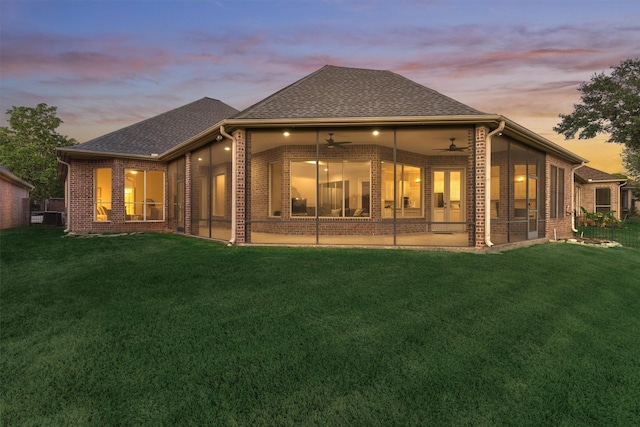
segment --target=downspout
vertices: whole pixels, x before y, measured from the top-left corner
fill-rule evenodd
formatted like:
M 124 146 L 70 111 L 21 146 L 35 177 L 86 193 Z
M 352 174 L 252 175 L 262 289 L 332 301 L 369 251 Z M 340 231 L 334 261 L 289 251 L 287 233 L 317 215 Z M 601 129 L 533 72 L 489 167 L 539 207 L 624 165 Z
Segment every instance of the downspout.
M 491 222 L 491 206 L 490 208 L 491 200 L 491 139 L 495 134 L 500 134 L 505 127 L 505 122 L 503 119 L 497 128 L 486 136 L 485 143 L 485 244 L 489 247 L 495 246 L 491 240 L 490 230 Z
M 576 208 L 575 203 L 575 171 L 580 168 L 584 166 L 586 162 L 582 162 L 581 164 L 573 168 L 571 174 L 571 228 L 572 232 L 577 233 L 578 231 L 575 225 Z
M 232 135 L 228 134 L 225 130 L 223 124 L 220 127 L 220 134 L 226 138 L 230 139 L 232 143 L 232 184 L 231 207 L 231 238 L 227 245 L 233 245 L 236 243 L 237 233 L 236 229 L 237 225 L 237 219 L 236 215 L 237 205 L 236 199 L 237 195 L 237 161 L 236 144 L 235 140 Z
M 57 161 L 63 165 L 67 166 L 67 175 L 65 179 L 65 188 L 66 214 L 66 227 L 64 231 L 67 234 L 70 230 L 71 214 L 70 203 L 70 164 L 61 160 L 59 157 L 56 157 Z

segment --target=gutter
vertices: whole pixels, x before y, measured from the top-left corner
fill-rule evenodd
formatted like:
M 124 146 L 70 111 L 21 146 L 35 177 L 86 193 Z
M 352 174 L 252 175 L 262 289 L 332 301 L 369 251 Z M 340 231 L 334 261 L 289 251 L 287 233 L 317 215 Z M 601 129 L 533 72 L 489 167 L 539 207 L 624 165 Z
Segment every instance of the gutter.
M 485 141 L 485 215 L 485 244 L 489 247 L 495 246 L 494 245 L 491 240 L 490 232 L 491 220 L 491 207 L 490 209 L 491 198 L 491 140 L 494 135 L 499 134 L 504 130 L 506 122 L 502 120 L 497 128 L 488 134 L 487 135 Z
M 70 194 L 70 164 L 62 160 L 58 157 L 56 157 L 57 161 L 61 164 L 67 166 L 67 175 L 65 179 L 65 186 L 66 214 L 66 221 L 67 225 L 64 231 L 66 233 L 70 232 L 71 214 L 70 203 L 71 199 Z
M 232 184 L 231 207 L 232 214 L 231 221 L 231 238 L 228 244 L 230 246 L 236 244 L 237 234 L 236 228 L 237 226 L 237 215 L 236 217 L 237 203 L 236 199 L 237 197 L 237 146 L 234 137 L 225 131 L 224 125 L 220 125 L 220 135 L 232 141 Z
M 575 201 L 575 171 L 581 167 L 585 166 L 586 162 L 585 160 L 581 164 L 573 168 L 571 174 L 571 217 L 572 215 L 571 222 L 571 228 L 572 232 L 577 233 L 578 231 L 575 224 L 575 214 L 576 210 Z

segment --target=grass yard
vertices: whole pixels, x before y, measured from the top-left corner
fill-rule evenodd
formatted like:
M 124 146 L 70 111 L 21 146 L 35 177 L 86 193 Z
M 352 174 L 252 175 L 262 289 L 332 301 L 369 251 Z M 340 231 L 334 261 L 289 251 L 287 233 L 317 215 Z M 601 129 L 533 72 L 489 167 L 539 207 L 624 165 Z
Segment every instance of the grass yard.
M 232 247 L 177 235 L 139 235 L 89 238 L 67 237 L 57 228 L 34 227 L 1 232 L 0 405 L 2 425 L 128 425 L 304 426 L 513 425 L 640 425 L 640 250 L 549 244 L 492 254 L 400 250 L 255 247 Z

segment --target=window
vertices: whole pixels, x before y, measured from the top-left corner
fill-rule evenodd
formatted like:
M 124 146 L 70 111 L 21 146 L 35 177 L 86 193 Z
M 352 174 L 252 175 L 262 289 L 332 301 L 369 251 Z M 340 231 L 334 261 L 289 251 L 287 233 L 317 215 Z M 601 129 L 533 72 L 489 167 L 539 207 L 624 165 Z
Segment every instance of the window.
M 292 161 L 290 166 L 291 170 L 291 185 L 290 189 L 291 199 L 290 212 L 291 216 L 305 216 L 309 214 L 315 217 L 316 185 L 316 161 Z
M 552 165 L 550 169 L 550 218 L 559 218 L 563 217 L 563 211 L 565 202 L 564 199 L 564 188 L 565 184 L 564 177 L 564 169 Z
M 127 221 L 145 221 L 164 220 L 164 172 L 160 171 L 149 171 L 143 170 L 125 169 L 125 187 L 124 189 L 125 213 Z
M 226 178 L 225 174 L 219 174 L 214 177 L 214 186 L 213 209 L 213 216 L 225 216 L 226 200 Z
M 598 212 L 606 213 L 611 211 L 611 188 L 596 188 L 595 193 L 596 198 L 595 205 L 595 211 Z
M 395 182 L 394 179 L 394 168 L 392 163 L 382 163 L 382 208 L 383 216 L 388 217 L 393 217 L 393 209 L 395 209 L 397 217 L 417 217 L 422 215 L 422 168 L 397 163 Z
M 491 174 L 490 207 L 490 214 L 492 219 L 496 219 L 499 217 L 500 205 L 500 166 L 495 166 L 491 165 Z
M 281 216 L 282 202 L 281 184 L 282 184 L 282 162 L 274 162 L 269 165 L 269 216 Z
M 94 214 L 95 221 L 108 221 L 111 219 L 112 203 L 112 168 L 97 168 L 95 171 Z
M 291 216 L 357 217 L 370 217 L 370 162 L 338 160 L 321 161 L 316 165 L 316 161 L 291 161 Z M 272 167 L 272 188 L 277 186 L 275 178 L 275 171 Z M 276 212 L 272 202 L 272 212 Z M 316 180 L 316 169 L 319 175 Z M 316 207 L 316 198 L 318 203 Z
M 369 216 L 370 201 L 370 162 L 338 160 L 325 162 L 321 161 L 319 165 L 319 179 L 318 192 L 320 209 L 318 215 L 336 217 L 358 217 Z

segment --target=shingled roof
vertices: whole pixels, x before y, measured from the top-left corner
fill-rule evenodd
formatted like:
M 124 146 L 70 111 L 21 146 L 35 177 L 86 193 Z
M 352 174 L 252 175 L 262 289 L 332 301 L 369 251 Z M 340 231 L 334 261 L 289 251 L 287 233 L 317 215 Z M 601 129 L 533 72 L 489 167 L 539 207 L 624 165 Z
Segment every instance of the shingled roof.
M 301 119 L 359 117 L 363 118 L 384 117 L 415 117 L 481 115 L 486 114 L 390 71 L 386 71 L 340 67 L 328 65 L 235 115 L 233 119 L 276 119 L 280 118 Z
M 610 174 L 587 166 L 579 167 L 575 172 L 576 177 L 581 181 L 586 183 L 587 182 L 623 182 L 627 180 L 625 178 L 621 178 L 615 175 Z
M 218 100 L 206 97 L 199 100 L 134 124 L 75 146 L 68 147 L 63 151 L 85 151 L 103 153 L 150 156 L 163 153 L 199 134 L 223 120 L 239 112 L 238 110 Z

